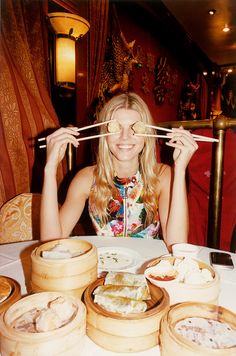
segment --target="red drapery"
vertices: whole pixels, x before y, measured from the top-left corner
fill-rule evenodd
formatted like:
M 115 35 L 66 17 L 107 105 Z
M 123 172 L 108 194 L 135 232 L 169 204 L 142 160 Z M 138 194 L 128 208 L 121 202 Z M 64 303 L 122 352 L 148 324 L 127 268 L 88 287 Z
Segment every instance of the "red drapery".
M 88 102 L 90 105 L 98 95 L 98 91 L 101 73 L 104 60 L 106 45 L 107 36 L 108 20 L 109 0 L 103 0 L 99 1 L 95 0 L 89 0 L 89 19 L 91 26 L 90 30 L 89 53 L 89 62 L 88 85 Z
M 1 24 L 0 63 L 1 72 L 0 77 L 0 171 L 0 205 L 17 194 L 31 191 L 32 186 L 40 186 L 40 174 L 37 169 L 39 163 L 36 159 L 33 139 L 47 128 L 59 126 L 48 92 L 49 85 L 47 78 L 47 43 L 44 7 L 45 3 L 39 0 L 34 1 L 20 0 L 9 0 L 2 2 Z M 60 168 L 58 178 L 60 182 L 63 175 L 62 168 Z M 33 183 L 35 178 L 37 184 Z
M 189 164 L 189 195 L 188 193 L 190 216 L 190 229 L 189 242 L 205 246 L 207 245 L 208 210 L 209 204 L 209 193 L 211 170 L 211 163 L 212 149 L 211 144 L 203 142 L 199 142 L 199 148 L 192 158 Z M 223 182 L 222 203 L 220 247 L 220 249 L 229 250 L 233 229 L 236 224 L 236 207 L 235 203 L 236 199 L 236 156 L 234 153 L 236 150 L 236 134 L 231 130 L 227 130 L 224 154 Z M 211 136 L 212 130 L 200 129 L 193 132 L 202 135 Z

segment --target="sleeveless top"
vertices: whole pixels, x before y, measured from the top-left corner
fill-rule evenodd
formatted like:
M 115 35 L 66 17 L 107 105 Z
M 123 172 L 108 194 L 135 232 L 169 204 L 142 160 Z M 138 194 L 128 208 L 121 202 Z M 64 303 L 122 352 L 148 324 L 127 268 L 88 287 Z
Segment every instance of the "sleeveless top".
M 89 202 L 89 214 L 94 226 L 97 235 L 104 236 L 115 236 L 141 238 L 159 238 L 158 234 L 160 229 L 159 213 L 157 210 L 153 223 L 145 227 L 144 225 L 146 217 L 146 211 L 142 200 L 143 184 L 140 172 L 137 172 L 135 175 L 129 178 L 119 178 L 116 176 L 113 181 L 116 188 L 117 188 L 116 192 L 108 204 L 108 209 L 109 215 L 107 224 L 102 226 L 102 224 L 98 216 L 94 214 L 92 205 Z

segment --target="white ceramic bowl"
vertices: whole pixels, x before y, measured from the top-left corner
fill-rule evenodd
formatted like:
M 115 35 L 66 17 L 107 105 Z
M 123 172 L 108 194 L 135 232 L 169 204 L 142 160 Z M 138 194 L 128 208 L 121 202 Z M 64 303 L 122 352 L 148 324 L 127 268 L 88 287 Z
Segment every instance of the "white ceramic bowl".
M 179 244 L 175 244 L 172 246 L 172 250 L 173 256 L 187 257 L 196 258 L 198 257 L 199 250 L 199 246 L 187 243 L 177 243 Z

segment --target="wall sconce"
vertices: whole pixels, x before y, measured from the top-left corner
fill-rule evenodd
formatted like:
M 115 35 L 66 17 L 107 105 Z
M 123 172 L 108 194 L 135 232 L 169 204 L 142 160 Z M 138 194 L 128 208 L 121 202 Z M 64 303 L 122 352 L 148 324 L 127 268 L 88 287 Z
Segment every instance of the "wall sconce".
M 77 15 L 69 13 L 59 12 L 48 13 L 48 18 L 51 26 L 56 36 L 55 50 L 54 71 L 54 76 L 55 84 L 61 87 L 75 88 L 76 78 L 76 44 L 77 40 L 84 36 L 89 30 L 90 26 L 87 20 Z

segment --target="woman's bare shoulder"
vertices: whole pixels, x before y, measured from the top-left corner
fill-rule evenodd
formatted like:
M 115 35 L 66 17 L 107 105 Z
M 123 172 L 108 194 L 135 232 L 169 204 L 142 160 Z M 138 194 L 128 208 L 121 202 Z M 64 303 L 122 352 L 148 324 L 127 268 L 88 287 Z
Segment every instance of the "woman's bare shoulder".
M 70 187 L 73 191 L 75 189 L 78 191 L 82 191 L 87 195 L 89 195 L 94 179 L 94 170 L 96 166 L 95 165 L 93 166 L 88 166 L 78 171 L 74 177 L 71 183 Z
M 157 174 L 160 179 L 164 178 L 167 174 L 167 176 L 171 174 L 171 167 L 169 165 L 161 163 L 158 163 L 157 168 Z
M 84 168 L 83 168 L 76 173 L 75 178 L 80 177 L 86 177 L 87 179 L 92 178 L 93 178 L 94 174 L 94 170 L 96 166 L 94 165 L 92 166 L 88 166 Z
M 171 167 L 169 165 L 165 164 L 159 163 L 157 167 L 157 174 L 159 181 L 160 187 L 167 184 L 169 185 L 171 180 Z

